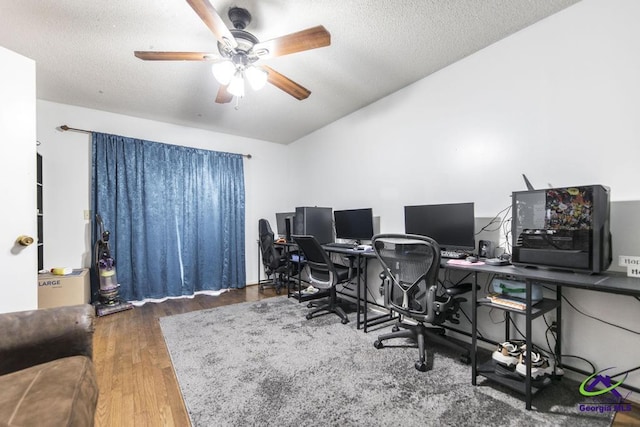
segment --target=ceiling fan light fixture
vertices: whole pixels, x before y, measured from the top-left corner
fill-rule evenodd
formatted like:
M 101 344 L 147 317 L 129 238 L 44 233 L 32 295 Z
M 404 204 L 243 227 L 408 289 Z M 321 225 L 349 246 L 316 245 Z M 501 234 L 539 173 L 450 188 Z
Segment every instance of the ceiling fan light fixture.
M 233 95 L 239 97 L 243 97 L 245 93 L 244 88 L 244 81 L 243 77 L 242 72 L 238 70 L 233 76 L 227 88 L 228 92 Z
M 134 51 L 134 55 L 142 60 L 157 61 L 161 60 L 176 61 L 212 61 L 212 74 L 221 85 L 215 102 L 222 104 L 230 102 L 233 96 L 243 97 L 245 93 L 244 82 L 245 77 L 253 89 L 257 91 L 263 87 L 267 82 L 279 89 L 299 100 L 307 99 L 311 92 L 282 74 L 265 65 L 256 67 L 252 65 L 258 60 L 282 56 L 331 45 L 331 35 L 323 26 L 319 25 L 262 42 L 257 37 L 245 30 L 251 21 L 251 15 L 245 8 L 231 7 L 229 11 L 229 18 L 234 28 L 229 29 L 209 0 L 187 0 L 187 2 L 216 38 L 219 55 L 214 53 L 198 52 Z
M 253 90 L 257 91 L 263 88 L 267 81 L 268 76 L 268 72 L 264 69 L 253 66 L 249 66 L 245 71 L 245 75 L 249 83 Z
M 220 84 L 225 85 L 229 85 L 236 71 L 236 67 L 232 62 L 227 60 L 223 60 L 212 64 L 212 72 L 215 78 Z

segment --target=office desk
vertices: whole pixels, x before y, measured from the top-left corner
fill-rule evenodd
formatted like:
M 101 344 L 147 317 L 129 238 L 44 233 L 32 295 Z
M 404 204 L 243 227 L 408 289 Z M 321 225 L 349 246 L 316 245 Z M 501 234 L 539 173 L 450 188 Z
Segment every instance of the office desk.
M 263 290 L 264 285 L 269 285 L 273 284 L 276 289 L 276 293 L 280 295 L 279 287 L 275 285 L 275 277 L 271 280 L 268 276 L 264 279 L 261 278 L 263 269 L 265 269 L 263 262 L 260 240 L 257 240 L 258 250 L 258 285 L 260 290 Z M 274 244 L 278 249 L 282 250 L 287 259 L 287 275 L 286 275 L 288 283 L 293 276 L 291 273 L 292 269 L 291 267 L 290 247 L 295 245 L 291 243 L 284 243 L 275 241 Z M 287 287 L 288 290 L 288 284 Z
M 296 298 L 300 302 L 305 302 L 326 297 L 330 294 L 327 290 L 312 294 L 303 294 L 302 289 L 302 273 L 305 263 L 302 255 L 293 253 L 298 251 L 298 246 L 293 242 L 281 242 L 275 241 L 275 245 L 282 248 L 287 260 L 287 294 L 288 298 L 292 297 Z M 292 283 L 296 283 L 296 290 L 292 293 L 291 288 Z M 295 265 L 295 274 L 294 275 L 294 263 Z
M 357 269 L 356 278 L 356 328 L 360 329 L 363 325 L 365 333 L 368 325 L 367 311 L 368 307 L 368 299 L 366 294 L 367 286 L 367 271 L 368 261 L 376 256 L 373 251 L 368 251 L 325 245 L 322 247 L 328 252 L 347 256 L 353 259 L 353 264 L 355 264 Z M 361 289 L 365 290 L 364 301 L 362 298 Z M 363 314 L 364 320 L 361 320 Z
M 330 254 L 344 255 L 352 260 L 351 264 L 355 266 L 356 270 L 356 294 L 354 298 L 356 299 L 356 325 L 357 329 L 363 328 L 366 333 L 368 326 L 386 322 L 395 319 L 392 313 L 382 314 L 370 318 L 368 315 L 369 304 L 380 305 L 368 300 L 366 293 L 368 285 L 367 271 L 369 260 L 376 258 L 374 251 L 359 250 L 350 248 L 326 245 L 322 247 Z M 288 253 L 297 249 L 295 243 L 277 243 L 275 244 L 283 246 Z M 297 297 L 301 302 L 327 295 L 323 294 L 314 294 L 307 297 L 301 296 Z M 298 296 L 301 290 L 301 277 L 298 273 L 297 284 Z M 340 292 L 340 294 L 353 297 L 354 296 Z M 300 270 L 303 264 L 299 264 Z M 364 289 L 365 294 L 361 295 Z M 287 293 L 291 296 L 291 292 Z
M 474 277 L 474 289 L 472 293 L 472 384 L 476 385 L 477 375 L 482 375 L 515 390 L 525 394 L 526 409 L 531 409 L 532 396 L 538 389 L 532 389 L 531 374 L 531 359 L 527 359 L 524 391 L 521 382 L 511 381 L 487 371 L 479 370 L 476 357 L 477 343 L 477 306 L 487 306 L 502 309 L 508 313 L 517 313 L 525 316 L 526 330 L 525 335 L 527 348 L 532 348 L 532 319 L 537 317 L 551 310 L 557 310 L 557 324 L 561 325 L 561 300 L 563 287 L 568 287 L 633 296 L 640 296 L 640 278 L 630 278 L 622 273 L 610 272 L 594 275 L 527 267 L 507 266 L 445 264 L 443 268 L 459 271 L 472 272 Z M 479 302 L 477 296 L 478 273 L 509 275 L 526 283 L 526 295 L 527 309 L 522 311 L 484 302 Z M 556 300 L 544 300 L 532 306 L 531 289 L 533 284 L 544 284 L 556 287 Z M 557 342 L 561 349 L 561 326 L 557 331 Z M 562 366 L 560 356 L 558 355 L 558 366 Z
M 359 330 L 364 323 L 366 330 L 366 319 L 367 299 L 365 294 L 364 299 L 365 313 L 364 317 L 365 321 L 362 324 L 362 298 L 361 289 L 363 284 L 365 291 L 367 286 L 367 276 L 366 274 L 368 259 L 375 258 L 375 254 L 371 251 L 367 251 L 350 248 L 326 245 L 322 247 L 330 254 L 338 254 L 343 255 L 351 259 L 351 264 L 355 265 L 356 271 L 356 326 Z M 297 295 L 292 294 L 288 286 L 288 297 L 293 295 L 301 302 L 307 301 L 328 296 L 328 292 L 320 292 L 315 294 L 303 295 L 301 284 L 302 281 L 301 274 L 304 262 L 298 261 L 297 290 Z M 292 263 L 290 253 L 297 250 L 297 244 L 288 242 L 284 243 L 275 242 L 275 244 L 283 247 L 288 255 L 289 262 Z M 353 295 L 337 292 L 343 295 L 353 297 Z

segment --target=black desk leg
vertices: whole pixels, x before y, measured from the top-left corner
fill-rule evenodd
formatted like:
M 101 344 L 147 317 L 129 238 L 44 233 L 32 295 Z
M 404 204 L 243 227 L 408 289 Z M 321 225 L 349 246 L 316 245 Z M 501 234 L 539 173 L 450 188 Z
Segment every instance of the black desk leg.
M 356 302 L 356 327 L 358 331 L 361 326 L 360 316 L 361 312 L 361 258 L 359 254 L 356 256 L 357 272 L 357 279 Z M 366 298 L 366 293 L 365 296 Z
M 474 286 L 472 292 L 472 345 L 471 349 L 472 379 L 472 385 L 476 386 L 477 368 L 477 361 L 476 357 L 477 349 L 477 279 L 478 273 L 474 271 Z
M 368 321 L 368 300 L 366 292 L 367 280 L 366 278 L 368 266 L 368 260 L 369 259 L 365 258 L 365 293 L 363 311 L 363 319 L 364 317 L 363 325 L 364 333 L 367 333 Z
M 525 380 L 526 404 L 526 409 L 530 410 L 532 406 L 532 395 L 531 384 L 532 380 L 531 376 L 532 360 L 531 354 L 533 349 L 532 342 L 532 289 L 533 285 L 527 278 L 526 283 L 526 350 L 527 354 L 526 363 L 526 376 Z
M 505 341 L 509 341 L 511 338 L 510 328 L 511 322 L 511 316 L 509 311 L 505 311 L 504 313 L 505 319 L 505 331 L 504 338 L 505 336 Z
M 302 271 L 302 264 L 300 260 L 300 258 L 298 258 L 298 268 L 297 289 L 297 297 L 299 302 L 301 303 L 303 298 L 302 297 L 302 287 L 301 283 Z
M 562 333 L 562 303 L 561 305 L 562 297 L 562 286 L 556 286 L 556 300 L 559 301 L 558 305 L 556 309 L 556 347 L 557 351 L 556 358 L 556 364 L 553 371 L 556 367 L 562 368 L 562 361 L 561 357 L 562 353 L 561 337 Z

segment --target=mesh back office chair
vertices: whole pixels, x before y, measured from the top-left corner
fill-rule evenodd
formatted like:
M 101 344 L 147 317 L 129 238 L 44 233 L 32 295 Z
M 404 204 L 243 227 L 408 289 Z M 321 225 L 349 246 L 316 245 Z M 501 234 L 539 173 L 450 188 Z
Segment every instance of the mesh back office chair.
M 425 340 L 434 341 L 454 348 L 462 352 L 461 360 L 469 362 L 469 349 L 448 341 L 443 337 L 445 330 L 440 327 L 428 327 L 424 324 L 439 325 L 448 320 L 458 324 L 459 302 L 465 300 L 454 296 L 470 290 L 470 284 L 464 284 L 446 289 L 444 295 L 438 296 L 438 273 L 440 265 L 440 248 L 436 241 L 428 237 L 403 234 L 380 234 L 373 237 L 372 244 L 375 254 L 383 267 L 385 279 L 385 303 L 388 308 L 400 315 L 400 320 L 393 328 L 393 333 L 380 335 L 373 345 L 378 349 L 383 347 L 383 341 L 394 338 L 410 338 L 418 342 L 419 359 L 415 364 L 416 369 L 423 371 L 427 370 Z M 406 318 L 414 319 L 413 323 L 405 323 Z
M 329 297 L 325 304 L 319 306 L 307 314 L 305 318 L 310 319 L 317 313 L 324 311 L 337 314 L 342 319 L 342 323 L 345 324 L 349 322 L 348 316 L 340 305 L 336 292 L 336 285 L 347 282 L 351 279 L 350 269 L 346 267 L 335 265 L 331 260 L 330 256 L 313 236 L 294 235 L 292 238 L 302 252 L 306 262 L 305 266 L 307 270 L 308 277 L 312 285 L 320 289 L 324 289 L 329 291 Z
M 285 286 L 288 281 L 288 270 L 289 266 L 285 254 L 274 245 L 274 234 L 267 219 L 259 219 L 259 242 L 263 266 L 268 281 L 264 282 L 260 281 L 259 290 L 263 291 L 265 286 L 273 286 L 279 295 L 281 288 Z

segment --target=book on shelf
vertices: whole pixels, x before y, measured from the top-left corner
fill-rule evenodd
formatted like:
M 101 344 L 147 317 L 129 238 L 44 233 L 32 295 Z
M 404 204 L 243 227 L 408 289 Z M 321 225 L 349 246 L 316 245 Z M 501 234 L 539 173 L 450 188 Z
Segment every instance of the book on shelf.
M 526 310 L 527 305 L 525 300 L 523 299 L 506 295 L 497 293 L 490 293 L 486 296 L 488 301 L 494 304 L 500 305 L 514 309 L 521 310 Z M 533 305 L 534 305 L 541 300 L 532 301 Z

